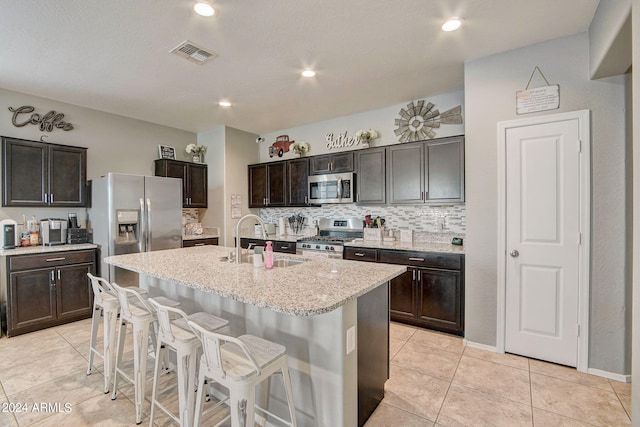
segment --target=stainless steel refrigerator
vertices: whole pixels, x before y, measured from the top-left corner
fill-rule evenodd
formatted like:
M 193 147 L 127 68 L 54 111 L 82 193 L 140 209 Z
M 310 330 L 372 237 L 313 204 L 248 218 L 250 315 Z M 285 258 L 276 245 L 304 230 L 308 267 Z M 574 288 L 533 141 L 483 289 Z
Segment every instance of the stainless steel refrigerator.
M 111 266 L 102 262 L 105 257 L 123 254 L 145 252 L 182 247 L 182 181 L 177 178 L 171 178 L 110 173 L 105 176 L 91 181 L 91 206 L 88 210 L 88 227 L 93 229 L 93 241 L 101 248 L 100 271 L 101 276 L 122 286 L 134 286 L 138 284 L 138 274 L 130 271 Z

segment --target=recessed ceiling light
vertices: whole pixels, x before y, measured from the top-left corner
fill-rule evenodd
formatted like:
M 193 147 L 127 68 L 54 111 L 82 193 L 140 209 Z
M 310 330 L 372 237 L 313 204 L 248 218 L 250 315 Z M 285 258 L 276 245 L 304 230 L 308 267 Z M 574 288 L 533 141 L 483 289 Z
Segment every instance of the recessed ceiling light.
M 219 104 L 219 106 L 224 107 L 230 107 L 231 105 L 232 104 L 228 101 L 220 101 Z
M 317 74 L 312 70 L 305 70 L 301 73 L 303 77 L 307 77 L 308 78 L 313 77 Z
M 215 14 L 215 10 L 213 8 L 209 3 L 202 1 L 198 1 L 194 6 L 194 11 L 198 14 L 205 17 L 212 16 Z
M 449 18 L 446 22 L 444 22 L 442 26 L 442 30 L 447 32 L 454 31 L 458 29 L 459 29 L 462 24 L 462 19 L 458 17 L 451 17 L 453 18 Z

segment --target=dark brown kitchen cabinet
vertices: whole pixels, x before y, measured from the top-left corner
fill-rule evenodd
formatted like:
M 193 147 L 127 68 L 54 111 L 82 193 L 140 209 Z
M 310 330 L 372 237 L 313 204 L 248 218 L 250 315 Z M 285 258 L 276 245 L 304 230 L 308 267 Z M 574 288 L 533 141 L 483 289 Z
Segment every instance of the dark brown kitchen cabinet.
M 217 237 L 213 238 L 209 238 L 195 239 L 183 240 L 182 247 L 192 247 L 199 246 L 214 245 L 218 245 L 219 243 L 219 239 L 220 238 Z
M 155 160 L 155 176 L 179 178 L 183 180 L 183 208 L 206 208 L 208 204 L 208 165 L 174 160 L 162 159 Z
M 331 173 L 350 172 L 354 171 L 354 153 L 350 151 L 346 152 L 332 154 L 322 155 L 310 157 L 310 163 L 311 175 Z
M 273 248 L 274 252 L 294 254 L 296 253 L 296 242 L 293 242 L 278 240 L 273 241 Z M 260 239 L 256 238 L 241 238 L 241 248 L 248 248 L 249 245 L 256 246 L 265 246 L 265 240 Z
M 377 262 L 377 249 L 366 248 L 350 247 L 345 247 L 344 250 L 343 258 L 349 260 L 354 260 L 372 262 Z
M 301 158 L 299 159 L 289 160 L 287 163 L 287 178 L 286 182 L 287 192 L 287 206 L 304 206 L 308 205 L 308 187 L 309 165 L 309 158 Z
M 31 141 L 6 137 L 2 137 L 3 166 L 3 206 L 28 207 L 83 207 L 87 206 L 86 176 L 87 148 L 77 147 Z
M 458 136 L 428 141 L 397 145 L 388 147 L 387 152 L 387 174 L 388 204 L 432 204 L 457 203 L 464 202 L 464 137 Z
M 356 152 L 357 194 L 357 204 L 386 204 L 386 148 L 373 148 Z
M 96 250 L 89 250 L 54 252 L 44 254 L 11 256 L 7 257 L 8 302 L 7 307 L 7 336 L 13 336 L 89 317 L 92 313 L 93 296 L 87 273 L 96 274 Z
M 252 165 L 248 166 L 249 180 L 249 208 L 268 207 L 281 207 L 286 206 L 286 161 Z

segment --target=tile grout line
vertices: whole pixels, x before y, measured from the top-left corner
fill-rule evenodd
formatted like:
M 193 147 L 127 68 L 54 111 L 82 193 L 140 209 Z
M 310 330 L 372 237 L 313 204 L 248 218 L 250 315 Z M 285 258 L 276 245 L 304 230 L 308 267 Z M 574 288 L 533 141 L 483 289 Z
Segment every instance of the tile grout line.
M 438 420 L 439 418 L 445 403 L 447 397 L 458 369 L 461 361 L 464 354 L 464 349 L 463 347 L 463 351 L 459 356 L 459 358 L 452 376 L 449 382 L 449 384 L 445 393 L 441 404 L 437 414 L 436 417 L 434 424 L 438 424 Z

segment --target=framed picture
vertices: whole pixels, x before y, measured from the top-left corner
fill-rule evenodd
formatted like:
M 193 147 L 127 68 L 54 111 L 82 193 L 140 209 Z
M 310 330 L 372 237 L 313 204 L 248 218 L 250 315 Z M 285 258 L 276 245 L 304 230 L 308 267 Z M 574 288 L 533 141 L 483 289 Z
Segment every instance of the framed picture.
M 159 154 L 161 159 L 165 159 L 176 160 L 175 149 L 175 147 L 162 145 L 159 145 Z

